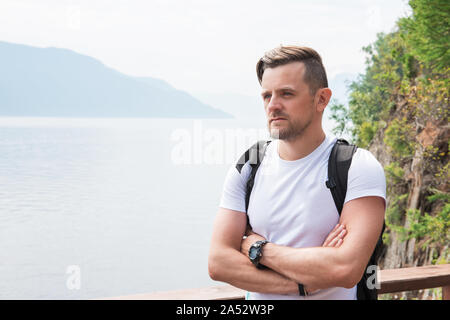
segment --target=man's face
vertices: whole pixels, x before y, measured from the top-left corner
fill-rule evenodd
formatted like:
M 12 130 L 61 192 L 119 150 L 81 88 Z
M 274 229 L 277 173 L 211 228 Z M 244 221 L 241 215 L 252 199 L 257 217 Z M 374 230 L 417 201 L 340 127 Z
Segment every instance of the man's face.
M 264 106 L 268 122 L 268 129 L 272 138 L 290 141 L 303 134 L 312 122 L 315 116 L 314 97 L 310 93 L 309 85 L 304 82 L 304 75 L 305 67 L 302 62 L 295 62 L 273 68 L 268 68 L 264 72 L 261 84 L 262 88 L 262 97 L 264 102 Z M 282 118 L 278 120 L 273 120 L 276 118 Z

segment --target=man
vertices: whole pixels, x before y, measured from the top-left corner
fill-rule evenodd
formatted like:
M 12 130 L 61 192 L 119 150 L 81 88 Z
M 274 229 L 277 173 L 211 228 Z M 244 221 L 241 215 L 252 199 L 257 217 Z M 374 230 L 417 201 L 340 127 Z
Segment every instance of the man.
M 215 280 L 225 282 L 248 291 L 247 299 L 356 299 L 356 286 L 362 276 L 382 230 L 385 208 L 385 180 L 383 168 L 369 151 L 358 148 L 354 155 L 348 174 L 348 184 L 346 197 L 342 212 L 339 216 L 330 191 L 326 186 L 328 159 L 336 139 L 325 134 L 321 125 L 323 113 L 331 97 L 331 91 L 328 87 L 326 74 L 319 54 L 309 47 L 282 46 L 265 54 L 257 64 L 257 75 L 262 88 L 262 94 L 270 135 L 275 139 L 267 146 L 266 154 L 256 175 L 247 214 L 245 208 L 245 186 L 251 169 L 248 162 L 238 171 L 234 165 L 228 171 L 219 208 L 214 225 L 208 264 L 210 277 Z M 267 240 L 260 251 L 262 255 L 258 264 L 251 263 L 248 250 L 255 242 Z

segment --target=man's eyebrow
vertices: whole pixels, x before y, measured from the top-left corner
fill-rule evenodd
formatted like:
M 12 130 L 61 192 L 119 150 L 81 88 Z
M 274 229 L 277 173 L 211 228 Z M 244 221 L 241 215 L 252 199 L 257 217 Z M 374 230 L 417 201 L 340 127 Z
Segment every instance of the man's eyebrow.
M 280 88 L 276 90 L 278 91 L 283 91 L 287 90 L 296 92 L 296 91 L 293 87 L 287 86 L 283 87 Z
M 298 91 L 293 88 L 288 86 L 284 86 L 286 87 L 282 87 L 275 90 L 276 91 L 291 91 L 296 92 Z M 261 94 L 261 96 L 264 96 L 266 94 L 272 92 L 268 90 L 263 90 Z

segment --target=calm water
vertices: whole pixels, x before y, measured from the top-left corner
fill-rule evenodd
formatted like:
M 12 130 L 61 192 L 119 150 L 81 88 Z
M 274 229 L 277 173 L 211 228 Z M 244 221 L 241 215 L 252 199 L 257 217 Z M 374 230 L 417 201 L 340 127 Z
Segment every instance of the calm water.
M 84 299 L 216 285 L 207 274 L 207 257 L 212 225 L 219 201 L 226 171 L 234 159 L 265 131 L 265 123 L 231 120 L 114 119 L 84 119 L 0 118 L 0 299 Z

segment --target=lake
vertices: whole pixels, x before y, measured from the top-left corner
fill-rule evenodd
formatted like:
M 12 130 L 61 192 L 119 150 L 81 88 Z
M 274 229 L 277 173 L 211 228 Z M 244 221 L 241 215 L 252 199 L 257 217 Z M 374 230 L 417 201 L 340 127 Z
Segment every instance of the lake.
M 241 153 L 258 139 L 268 138 L 265 121 L 249 120 L 152 119 L 77 119 L 55 118 L 0 118 L 0 299 L 86 299 L 200 287 L 221 284 L 210 279 L 207 270 L 207 258 L 214 216 L 217 211 L 226 172 Z

